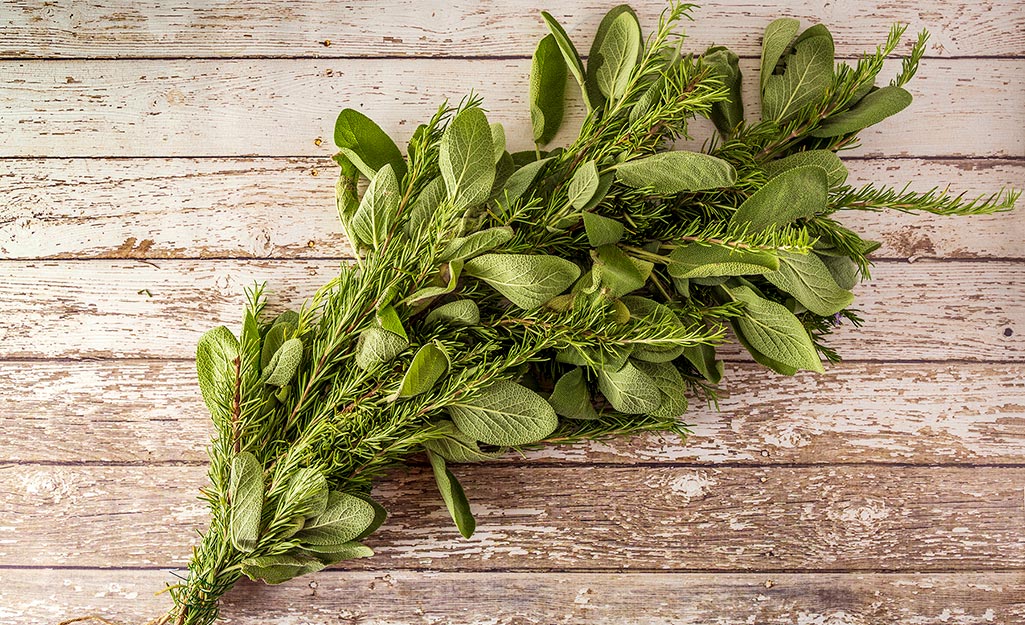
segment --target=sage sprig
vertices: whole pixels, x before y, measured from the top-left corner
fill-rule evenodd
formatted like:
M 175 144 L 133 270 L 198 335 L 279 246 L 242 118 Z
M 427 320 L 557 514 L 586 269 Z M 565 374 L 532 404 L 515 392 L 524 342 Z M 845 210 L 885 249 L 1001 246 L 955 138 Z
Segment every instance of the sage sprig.
M 714 401 L 723 368 L 715 350 L 733 335 L 758 362 L 776 372 L 823 371 L 822 361 L 839 358 L 826 342 L 836 324 L 862 322 L 853 306 L 855 283 L 869 277 L 870 253 L 877 247 L 834 219 L 840 210 L 894 210 L 973 215 L 1011 208 L 1019 194 L 1007 191 L 972 200 L 938 191 L 919 193 L 870 185 L 853 189 L 837 152 L 856 144 L 859 131 L 904 109 L 911 99 L 905 89 L 925 49 L 924 32 L 890 85 L 876 86 L 883 60 L 896 49 L 904 28 L 896 26 L 883 46 L 852 65 L 834 62 L 832 36 L 823 24 L 802 31 L 796 19 L 777 20 L 766 28 L 759 82 L 762 98 L 761 119 L 746 118 L 737 56 L 720 45 L 698 55 L 682 53 L 679 26 L 690 6 L 673 2 L 646 38 L 629 6 L 615 7 L 602 21 L 585 64 L 559 22 L 543 12 L 549 31 L 532 58 L 528 99 L 535 150 L 509 153 L 503 126 L 488 119 L 477 97 L 442 107 L 413 133 L 404 153 L 375 122 L 353 109 L 343 110 L 336 123 L 337 215 L 357 257 L 296 311 L 267 316 L 261 287 L 252 290 L 238 337 L 224 326 L 204 334 L 196 351 L 199 385 L 217 432 L 210 448 L 210 483 L 202 492 L 213 514 L 183 581 L 169 589 L 175 605 L 163 622 L 206 624 L 216 619 L 218 600 L 242 575 L 276 584 L 373 551 L 362 543 L 385 519 L 386 511 L 370 497 L 373 483 L 391 468 L 425 452 L 445 504 L 462 536 L 476 529 L 471 507 L 452 466 L 489 460 L 510 450 L 656 431 L 687 435 L 682 416 L 691 397 Z M 568 79 L 572 76 L 587 112 L 576 138 L 566 146 L 546 149 L 561 130 Z M 672 150 L 694 118 L 710 118 L 720 135 L 701 150 Z

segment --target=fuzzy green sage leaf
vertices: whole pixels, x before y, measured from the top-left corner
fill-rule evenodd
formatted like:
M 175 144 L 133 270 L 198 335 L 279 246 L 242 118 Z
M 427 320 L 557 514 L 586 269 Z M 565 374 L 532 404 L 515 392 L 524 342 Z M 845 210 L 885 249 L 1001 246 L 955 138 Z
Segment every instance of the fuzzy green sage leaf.
M 564 96 L 567 77 L 567 68 L 565 59 L 556 38 L 551 34 L 541 39 L 533 55 L 529 86 L 529 98 L 534 142 L 540 145 L 546 144 L 553 139 L 561 126 L 564 110 Z
M 372 179 L 377 171 L 385 165 L 389 165 L 398 179 L 404 178 L 406 165 L 401 153 L 395 143 L 378 125 L 365 115 L 353 109 L 346 108 L 340 113 L 336 121 L 334 132 L 334 140 L 336 144 L 362 172 L 367 178 Z
M 591 397 L 584 379 L 584 369 L 577 367 L 559 378 L 554 387 L 548 401 L 558 415 L 573 419 L 590 420 L 597 419 L 599 416 L 593 405 Z
M 470 538 L 474 533 L 476 526 L 476 522 L 474 518 L 464 491 L 457 479 L 447 467 L 445 460 L 442 456 L 428 451 L 427 455 L 434 473 L 437 485 L 448 510 L 460 533 L 465 538 Z
M 809 335 L 800 320 L 782 305 L 760 297 L 748 287 L 737 287 L 729 290 L 732 297 L 745 304 L 744 314 L 736 319 L 736 323 L 750 344 L 760 353 L 775 361 L 799 370 L 823 372 L 823 367 Z
M 445 373 L 448 368 L 448 359 L 444 351 L 434 344 L 426 344 L 418 350 L 404 375 L 395 398 L 407 398 L 419 395 L 430 390 Z
M 698 152 L 682 151 L 670 151 L 656 154 L 627 162 L 617 167 L 616 174 L 620 182 L 632 188 L 652 188 L 656 193 L 668 195 L 691 191 L 700 191 L 732 186 L 736 181 L 736 172 L 733 166 L 722 159 Z
M 550 299 L 566 290 L 579 276 L 580 270 L 574 263 L 555 256 L 545 255 L 497 254 L 487 254 L 468 261 L 464 267 L 464 273 L 482 280 L 494 288 L 518 307 L 528 310 L 538 308 Z
M 256 457 L 246 451 L 231 458 L 228 497 L 231 504 L 229 519 L 229 534 L 232 545 L 241 552 L 249 552 L 255 549 L 259 539 L 264 498 L 263 469 Z
M 530 444 L 543 439 L 554 431 L 558 423 L 555 411 L 541 396 L 521 385 L 507 381 L 496 381 L 471 400 L 451 404 L 447 409 L 453 421 L 461 431 L 479 441 L 494 445 L 511 446 Z
M 731 225 L 748 228 L 753 232 L 761 231 L 773 226 L 783 226 L 791 224 L 798 219 L 813 217 L 817 212 L 825 210 L 828 198 L 828 178 L 826 170 L 816 165 L 805 165 L 788 170 L 772 178 L 762 187 L 743 202 L 732 217 Z
M 489 196 L 496 174 L 496 168 L 493 156 L 494 150 L 491 128 L 485 115 L 479 108 L 467 108 L 454 117 L 441 138 L 439 157 L 439 166 L 444 179 L 449 198 L 457 208 L 475 206 L 484 202 Z

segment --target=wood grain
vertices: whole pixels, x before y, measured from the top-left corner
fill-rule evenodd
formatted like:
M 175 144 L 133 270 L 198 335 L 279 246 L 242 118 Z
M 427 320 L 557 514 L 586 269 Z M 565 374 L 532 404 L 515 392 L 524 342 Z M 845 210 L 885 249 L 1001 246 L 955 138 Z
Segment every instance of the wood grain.
M 0 342 L 7 358 L 171 357 L 190 358 L 201 332 L 221 323 L 236 327 L 244 298 L 243 289 L 257 281 L 268 281 L 272 310 L 300 304 L 337 271 L 339 260 L 255 261 L 99 260 L 91 261 L 7 261 L 0 263 L 0 317 L 8 320 L 0 328 Z M 1025 359 L 1025 297 L 1025 264 L 1013 262 L 885 262 L 879 263 L 873 270 L 874 281 L 859 285 L 856 305 L 868 322 L 859 330 L 846 326 L 836 332 L 831 342 L 852 360 L 933 360 L 1016 361 Z M 723 352 L 735 358 L 738 350 Z
M 271 56 L 359 57 L 426 56 L 530 56 L 536 41 L 547 33 L 538 11 L 547 8 L 561 21 L 584 54 L 602 16 L 616 2 L 554 1 L 525 3 L 512 0 L 493 0 L 484 7 L 468 0 L 456 0 L 441 7 L 438 3 L 406 0 L 377 1 L 369 8 L 359 4 L 327 4 L 304 0 L 291 0 L 286 4 L 266 0 L 241 4 L 225 0 L 180 2 L 170 6 L 153 0 L 110 0 L 100 3 L 53 4 L 34 0 L 13 0 L 5 6 L 5 28 L 0 44 L 0 55 L 7 57 L 226 57 Z M 854 54 L 878 45 L 893 22 L 910 23 L 912 32 L 927 27 L 933 34 L 930 55 L 1020 56 L 1025 53 L 1025 19 L 1012 3 L 988 1 L 956 4 L 911 0 L 826 3 L 803 0 L 779 6 L 734 0 L 725 0 L 694 10 L 694 25 L 685 25 L 692 49 L 700 50 L 713 43 L 726 43 L 740 55 L 758 55 L 762 31 L 771 20 L 784 15 L 802 18 L 806 25 L 820 21 L 830 26 L 842 54 Z M 667 4 L 662 0 L 639 0 L 631 3 L 649 30 Z
M 1025 580 L 1019 573 L 809 574 L 605 573 L 556 573 L 540 576 L 534 573 L 490 572 L 485 578 L 475 574 L 404 571 L 368 572 L 333 569 L 277 586 L 241 582 L 226 598 L 222 616 L 245 625 L 387 625 L 410 623 L 457 625 L 523 625 L 543 623 L 587 623 L 593 625 L 709 625 L 783 624 L 864 625 L 888 623 L 923 624 L 943 623 L 1011 625 L 1025 620 Z M 82 614 L 97 614 L 113 620 L 134 623 L 156 615 L 170 606 L 166 595 L 154 596 L 153 591 L 175 580 L 167 572 L 111 570 L 35 570 L 30 575 L 0 569 L 0 610 L 9 625 L 39 625 Z
M 505 124 L 510 149 L 526 149 L 531 135 L 526 96 L 530 59 L 458 60 L 318 60 L 262 59 L 258 60 L 80 61 L 8 61 L 0 63 L 6 87 L 0 93 L 0 156 L 82 157 L 119 156 L 330 156 L 335 116 L 345 105 L 366 111 L 402 145 L 445 97 L 457 101 L 472 89 L 482 96 L 493 120 Z M 917 98 L 909 111 L 862 132 L 863 147 L 854 152 L 861 155 L 912 156 L 985 156 L 1020 157 L 1025 155 L 1025 107 L 1018 106 L 1025 91 L 1025 59 L 938 59 L 924 64 L 909 89 Z M 582 106 L 577 99 L 569 101 L 563 131 L 553 145 L 564 143 L 581 121 Z M 745 101 L 752 116 L 756 109 L 756 60 L 745 60 Z M 710 123 L 697 124 L 692 133 L 699 142 L 711 136 Z M 884 76 L 895 75 L 900 62 L 889 61 Z M 957 118 L 951 121 L 951 102 L 956 102 Z
M 584 51 L 608 2 L 549 3 L 387 0 L 359 3 L 114 0 L 69 3 L 9 0 L 0 12 L 0 300 L 0 603 L 0 623 L 36 625 L 90 613 L 136 623 L 167 607 L 167 595 L 152 595 L 174 577 L 159 567 L 181 567 L 207 515 L 196 494 L 204 479 L 209 421 L 197 396 L 191 355 L 200 332 L 220 322 L 236 327 L 242 288 L 254 279 L 268 279 L 277 308 L 298 303 L 350 256 L 333 218 L 331 136 L 336 111 L 350 105 L 369 113 L 402 143 L 445 96 L 457 100 L 472 88 L 484 96 L 493 121 L 504 122 L 512 149 L 529 147 L 526 74 L 535 43 L 545 32 L 537 11 L 549 7 Z M 694 436 L 685 443 L 653 436 L 533 452 L 481 466 L 456 466 L 481 525 L 473 540 L 460 540 L 422 463 L 384 479 L 377 493 L 393 515 L 371 540 L 378 557 L 276 587 L 245 583 L 226 600 L 225 617 L 257 625 L 425 623 L 511 625 L 562 623 L 864 625 L 1015 624 L 1025 622 L 1025 342 L 1025 224 L 1020 210 L 1007 215 L 954 219 L 888 214 L 850 214 L 846 223 L 883 243 L 874 283 L 858 288 L 869 326 L 836 337 L 849 361 L 819 376 L 775 377 L 730 350 L 722 412 L 693 408 Z M 985 192 L 1025 184 L 1025 14 L 1017 2 L 890 1 L 762 3 L 727 0 L 696 10 L 685 48 L 725 43 L 742 55 L 748 116 L 757 111 L 756 59 L 764 25 L 783 13 L 831 25 L 841 58 L 875 48 L 895 20 L 933 31 L 910 111 L 865 133 L 851 166 L 853 181 Z M 633 2 L 649 29 L 664 0 Z M 574 98 L 559 142 L 566 142 L 582 116 Z M 697 142 L 712 135 L 707 122 L 691 128 Z
M 333 164 L 322 156 L 297 159 L 260 158 L 202 159 L 32 159 L 8 161 L 0 176 L 0 184 L 6 191 L 0 199 L 0 257 L 19 259 L 60 258 L 296 258 L 351 257 L 351 252 L 341 235 L 334 209 Z M 1022 209 L 1010 214 L 953 218 L 897 213 L 854 212 L 843 215 L 843 221 L 867 237 L 885 243 L 876 256 L 883 258 L 1025 258 L 1025 213 Z M 872 183 L 900 188 L 909 182 L 919 192 L 946 186 L 969 195 L 989 193 L 1006 186 L 1025 188 L 1025 162 L 1016 160 L 847 159 L 852 186 Z
M 694 400 L 686 418 L 695 432 L 687 441 L 653 435 L 528 452 L 525 459 L 513 453 L 500 460 L 509 463 L 533 462 L 696 464 L 811 464 L 870 463 L 932 464 L 1025 463 L 1025 364 L 903 364 L 847 363 L 830 367 L 825 375 L 777 376 L 753 364 L 733 363 L 727 367 L 719 413 Z M 213 431 L 198 392 L 192 361 L 0 362 L 0 390 L 3 399 L 5 419 L 0 420 L 0 463 L 207 463 L 205 449 Z
M 895 467 L 873 466 L 695 468 L 691 467 L 509 466 L 483 464 L 455 467 L 478 520 L 474 537 L 461 540 L 438 494 L 430 468 L 418 467 L 383 478 L 374 494 L 392 513 L 387 523 L 366 541 L 379 556 L 351 564 L 354 569 L 390 570 L 410 567 L 452 571 L 532 570 L 821 571 L 849 570 L 890 571 L 1000 570 L 1025 567 L 1025 537 L 1022 533 L 1025 467 Z M 195 495 L 206 480 L 206 467 L 41 466 L 23 465 L 0 468 L 0 504 L 6 530 L 0 548 L 0 559 L 9 566 L 163 567 L 184 565 L 197 530 L 206 525 L 206 510 Z

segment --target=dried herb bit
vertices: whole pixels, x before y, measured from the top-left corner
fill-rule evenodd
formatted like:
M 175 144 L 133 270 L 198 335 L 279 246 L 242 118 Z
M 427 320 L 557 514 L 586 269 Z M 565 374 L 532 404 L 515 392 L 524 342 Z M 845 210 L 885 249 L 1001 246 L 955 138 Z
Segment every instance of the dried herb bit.
M 492 459 L 506 451 L 655 431 L 687 434 L 681 418 L 692 392 L 712 403 L 724 369 L 715 352 L 731 332 L 757 362 L 780 374 L 823 370 L 822 358 L 837 360 L 826 339 L 842 321 L 862 323 L 853 306 L 856 283 L 867 278 L 874 244 L 841 224 L 835 213 L 847 210 L 923 211 L 938 214 L 976 214 L 1011 209 L 1019 193 L 1002 192 L 972 200 L 936 190 L 923 193 L 877 186 L 851 187 L 838 151 L 856 144 L 858 132 L 909 107 L 908 84 L 926 48 L 924 32 L 889 85 L 876 85 L 884 60 L 897 47 L 904 28 L 895 26 L 884 44 L 852 65 L 835 64 L 833 38 L 823 24 L 805 29 L 788 17 L 767 25 L 757 86 L 762 94 L 761 119 L 748 118 L 741 97 L 743 79 L 736 55 L 720 45 L 698 55 L 682 53 L 679 26 L 691 7 L 673 2 L 647 37 L 630 7 L 617 6 L 602 19 L 585 64 L 566 32 L 548 12 L 541 15 L 549 30 L 534 52 L 524 113 L 531 115 L 531 137 L 507 137 L 474 96 L 440 110 L 415 130 L 404 155 L 383 129 L 355 109 L 342 110 L 335 128 L 338 216 L 357 256 L 298 311 L 267 318 L 260 287 L 251 292 L 239 334 L 218 326 L 201 337 L 196 362 L 200 390 L 217 432 L 210 448 L 210 485 L 202 492 L 211 509 L 211 525 L 195 550 L 187 579 L 169 589 L 176 605 L 163 622 L 204 625 L 216 620 L 218 599 L 243 575 L 274 584 L 353 558 L 373 555 L 362 542 L 384 521 L 387 512 L 367 495 L 386 470 L 426 451 L 444 505 L 464 537 L 476 529 L 470 502 L 449 466 Z M 565 89 L 572 76 L 588 111 L 574 140 L 551 148 L 563 129 Z M 711 118 L 722 137 L 698 149 L 672 150 L 698 116 Z M 535 149 L 510 153 L 507 143 L 533 140 Z

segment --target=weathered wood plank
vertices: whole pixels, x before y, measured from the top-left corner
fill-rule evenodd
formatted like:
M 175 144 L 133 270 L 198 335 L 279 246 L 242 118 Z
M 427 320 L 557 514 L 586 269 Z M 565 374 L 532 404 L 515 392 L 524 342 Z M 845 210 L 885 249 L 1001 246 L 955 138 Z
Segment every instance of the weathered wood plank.
M 694 400 L 685 420 L 693 425 L 694 435 L 686 441 L 653 435 L 528 452 L 529 461 L 628 463 L 734 463 L 767 464 L 796 463 L 1012 463 L 1025 464 L 1025 365 L 848 363 L 830 367 L 826 375 L 778 376 L 752 364 L 728 364 L 719 413 Z M 6 419 L 0 420 L 0 463 L 151 462 L 206 462 L 205 447 L 213 432 L 198 392 L 192 361 L 123 360 L 87 362 L 0 362 L 0 386 Z M 522 457 L 512 453 L 501 461 L 517 463 Z
M 990 623 L 1008 625 L 1025 620 L 1025 579 L 1020 573 L 816 574 L 594 573 L 533 573 L 491 572 L 485 580 L 472 573 L 441 573 L 406 571 L 367 572 L 339 570 L 324 571 L 277 586 L 242 582 L 226 597 L 222 617 L 249 625 L 310 625 L 345 624 L 378 625 L 419 622 L 452 625 L 525 625 L 529 623 L 586 623 L 594 625 L 619 625 L 626 622 L 648 625 L 735 625 L 777 623 L 823 624 L 858 623 Z M 50 570 L 21 571 L 0 569 L 0 612 L 10 625 L 37 625 L 84 614 L 97 614 L 109 619 L 134 623 L 155 616 L 170 606 L 167 596 L 153 593 L 175 579 L 160 571 Z
M 159 357 L 190 358 L 201 332 L 217 324 L 237 325 L 246 287 L 256 280 L 267 280 L 273 306 L 298 305 L 337 271 L 338 260 L 260 261 L 97 260 L 93 261 L 0 261 L 0 317 L 7 320 L 0 328 L 1 353 L 8 358 Z M 861 329 L 846 327 L 838 330 L 832 342 L 851 360 L 959 359 L 988 361 L 1025 359 L 1025 333 L 1020 329 L 1025 316 L 1025 265 L 1013 262 L 880 262 L 873 271 L 874 281 L 858 286 L 857 307 L 869 322 Z
M 265 59 L 218 61 L 4 61 L 0 68 L 5 88 L 0 94 L 0 121 L 6 131 L 0 138 L 0 156 L 289 156 L 330 155 L 334 120 L 340 107 L 351 106 L 365 110 L 403 144 L 419 122 L 427 118 L 446 96 L 456 101 L 472 89 L 482 95 L 492 118 L 505 124 L 511 150 L 531 147 L 526 101 L 529 59 L 475 60 L 314 60 Z M 862 155 L 955 156 L 1022 156 L 1025 152 L 1025 59 L 938 59 L 924 64 L 910 89 L 917 97 L 912 109 L 863 133 L 864 146 L 857 151 Z M 756 60 L 745 60 L 745 99 L 751 112 L 756 111 Z M 568 107 L 563 136 L 578 126 L 583 109 L 575 98 Z M 699 142 L 710 135 L 710 124 L 698 124 L 693 133 Z M 886 76 L 897 72 L 898 62 L 889 62 Z M 314 143 L 318 136 L 325 140 L 319 148 Z
M 439 497 L 429 468 L 418 467 L 384 478 L 375 496 L 393 513 L 384 526 L 367 541 L 379 556 L 353 564 L 351 568 L 385 570 L 412 567 L 462 571 L 521 570 L 647 570 L 788 571 L 839 570 L 906 571 L 987 570 L 1025 567 L 1025 535 L 1021 533 L 1025 467 L 893 467 L 871 466 L 718 468 L 482 465 L 455 468 L 473 506 L 478 528 L 472 539 L 460 539 Z M 205 481 L 205 467 L 21 466 L 0 467 L 0 504 L 6 529 L 0 548 L 0 560 L 9 566 L 164 567 L 182 565 L 207 512 L 195 496 Z
M 36 159 L 6 161 L 0 184 L 6 191 L 0 202 L 0 258 L 189 258 L 212 257 L 300 258 L 352 255 L 339 230 L 333 206 L 333 164 L 322 156 L 299 159 Z M 842 217 L 846 223 L 885 246 L 875 255 L 884 258 L 1025 258 L 1025 220 L 1020 209 L 1012 214 L 953 218 L 895 213 L 852 213 Z M 916 190 L 944 187 L 971 195 L 992 192 L 1006 186 L 1025 188 L 1025 162 L 1013 160 L 848 159 L 852 183 L 856 186 L 870 182 L 900 187 L 910 181 Z
M 446 3 L 400 0 L 374 3 L 373 9 L 357 4 L 324 4 L 307 0 L 280 2 L 187 1 L 170 6 L 156 1 L 109 0 L 99 3 L 61 5 L 33 0 L 16 0 L 5 5 L 5 28 L 0 44 L 0 55 L 8 57 L 129 57 L 362 56 L 447 56 L 530 55 L 537 40 L 546 33 L 538 12 L 546 7 L 563 23 L 584 54 L 604 12 L 616 3 L 573 1 L 521 3 L 510 0 L 493 1 L 484 6 L 464 0 Z M 879 44 L 893 22 L 911 23 L 911 31 L 925 27 L 933 33 L 930 55 L 1016 56 L 1025 53 L 1025 20 L 1013 2 L 988 1 L 956 4 L 902 0 L 896 2 L 822 3 L 805 0 L 784 5 L 756 4 L 739 0 L 726 0 L 694 10 L 695 23 L 686 28 L 691 47 L 699 50 L 713 43 L 726 44 L 742 55 L 758 55 L 762 30 L 769 21 L 784 15 L 800 17 L 808 24 L 820 21 L 829 24 L 843 54 L 854 54 Z M 667 5 L 663 0 L 632 1 L 646 29 L 652 28 L 660 11 Z

